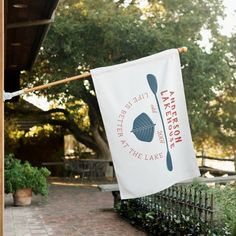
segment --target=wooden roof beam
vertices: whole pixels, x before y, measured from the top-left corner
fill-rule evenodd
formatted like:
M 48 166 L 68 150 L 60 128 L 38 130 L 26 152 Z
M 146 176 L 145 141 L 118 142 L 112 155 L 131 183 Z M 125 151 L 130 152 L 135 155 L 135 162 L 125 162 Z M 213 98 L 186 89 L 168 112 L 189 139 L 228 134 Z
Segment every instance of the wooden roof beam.
M 47 25 L 51 24 L 54 20 L 54 18 L 50 18 L 52 19 L 46 19 L 36 20 L 24 22 L 19 22 L 7 24 L 7 29 L 19 28 L 26 27 L 38 26 L 43 25 Z

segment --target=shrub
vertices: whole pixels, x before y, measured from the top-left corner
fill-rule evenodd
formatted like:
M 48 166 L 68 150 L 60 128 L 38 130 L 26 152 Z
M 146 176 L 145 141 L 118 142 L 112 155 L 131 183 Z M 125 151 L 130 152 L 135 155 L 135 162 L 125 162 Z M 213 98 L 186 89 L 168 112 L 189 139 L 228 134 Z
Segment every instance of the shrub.
M 48 195 L 48 187 L 47 178 L 50 174 L 50 171 L 46 168 L 40 168 L 34 167 L 28 162 L 21 163 L 21 161 L 17 159 L 15 159 L 13 154 L 10 154 L 5 157 L 5 193 L 15 193 L 18 189 L 27 188 L 31 188 L 34 194 L 40 194 L 44 196 Z

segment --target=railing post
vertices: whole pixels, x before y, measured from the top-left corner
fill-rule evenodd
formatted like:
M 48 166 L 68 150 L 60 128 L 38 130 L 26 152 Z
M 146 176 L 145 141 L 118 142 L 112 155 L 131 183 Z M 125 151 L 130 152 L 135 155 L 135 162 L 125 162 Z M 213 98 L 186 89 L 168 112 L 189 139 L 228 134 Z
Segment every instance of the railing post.
M 214 197 L 212 192 L 210 199 L 210 224 L 212 227 L 213 221 L 213 217 L 214 215 L 213 214 L 214 210 L 213 206 L 214 208 L 213 203 L 214 205 Z

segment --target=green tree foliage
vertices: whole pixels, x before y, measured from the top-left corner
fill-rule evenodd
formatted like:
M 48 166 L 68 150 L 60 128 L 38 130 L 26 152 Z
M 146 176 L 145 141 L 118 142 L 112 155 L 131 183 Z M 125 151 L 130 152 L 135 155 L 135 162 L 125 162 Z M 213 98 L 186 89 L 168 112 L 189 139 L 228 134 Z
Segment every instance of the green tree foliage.
M 189 52 L 181 57 L 185 89 L 188 109 L 193 138 L 197 148 L 201 147 L 206 139 L 213 138 L 214 142 L 230 146 L 235 145 L 235 124 L 234 120 L 235 94 L 235 35 L 230 39 L 219 34 L 218 18 L 223 16 L 222 0 L 195 0 L 191 1 L 181 0 L 148 0 L 149 4 L 142 8 L 139 7 L 139 1 L 128 1 L 96 0 L 63 0 L 60 4 L 56 13 L 55 21 L 50 30 L 40 54 L 33 75 L 27 82 L 36 85 L 49 82 L 82 73 L 93 68 L 115 64 L 153 54 L 166 49 L 184 46 L 189 47 Z M 109 152 L 96 98 L 93 91 L 92 80 L 87 79 L 58 86 L 38 92 L 65 105 L 65 109 L 57 109 L 48 113 L 54 114 L 54 118 L 49 123 L 60 124 L 68 128 L 78 140 L 94 150 L 101 156 L 109 158 Z M 201 33 L 203 29 L 211 31 L 211 48 L 210 53 L 200 47 Z M 64 119 L 55 118 L 55 112 L 60 112 Z M 81 107 L 88 107 L 88 112 L 79 113 Z M 85 118 L 88 122 L 86 127 L 80 124 Z

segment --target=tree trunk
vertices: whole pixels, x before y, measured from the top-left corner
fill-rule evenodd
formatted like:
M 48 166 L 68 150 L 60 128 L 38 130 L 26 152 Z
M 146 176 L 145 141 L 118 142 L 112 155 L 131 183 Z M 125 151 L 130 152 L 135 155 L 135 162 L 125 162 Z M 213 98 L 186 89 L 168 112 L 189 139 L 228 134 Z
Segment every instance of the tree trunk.
M 92 131 L 93 136 L 96 143 L 99 149 L 98 152 L 99 152 L 98 154 L 98 158 L 101 159 L 111 160 L 111 155 L 109 147 L 107 143 L 102 137 L 99 132 L 98 127 L 95 127 Z
M 234 158 L 234 166 L 236 172 L 236 153 L 235 151 Z

